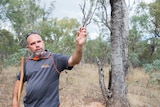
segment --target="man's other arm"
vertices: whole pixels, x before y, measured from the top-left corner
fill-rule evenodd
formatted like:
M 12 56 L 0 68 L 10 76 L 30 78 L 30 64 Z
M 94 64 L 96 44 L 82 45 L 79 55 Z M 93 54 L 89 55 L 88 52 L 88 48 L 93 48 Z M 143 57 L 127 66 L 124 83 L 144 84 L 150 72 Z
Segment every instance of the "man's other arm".
M 20 104 L 18 104 L 18 93 L 20 82 L 21 81 L 17 80 L 14 86 L 13 95 L 12 103 L 12 107 L 20 107 Z

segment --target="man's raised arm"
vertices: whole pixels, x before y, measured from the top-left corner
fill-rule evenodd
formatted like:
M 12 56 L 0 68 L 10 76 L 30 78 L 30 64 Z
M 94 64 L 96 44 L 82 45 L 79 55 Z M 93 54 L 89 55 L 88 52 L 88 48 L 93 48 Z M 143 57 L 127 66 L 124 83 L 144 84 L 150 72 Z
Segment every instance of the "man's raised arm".
M 74 66 L 74 65 L 79 63 L 81 61 L 83 50 L 83 45 L 85 44 L 86 40 L 87 33 L 86 28 L 82 27 L 82 29 L 81 27 L 77 33 L 76 40 L 76 44 L 75 49 L 72 55 L 69 59 L 68 64 L 70 66 Z

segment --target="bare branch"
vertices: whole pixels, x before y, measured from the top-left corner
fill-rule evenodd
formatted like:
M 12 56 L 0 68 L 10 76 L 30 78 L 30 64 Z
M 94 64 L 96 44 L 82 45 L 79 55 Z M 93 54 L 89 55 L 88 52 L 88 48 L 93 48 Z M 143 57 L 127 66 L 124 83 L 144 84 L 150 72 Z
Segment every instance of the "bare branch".
M 97 59 L 97 63 L 99 70 L 99 81 L 101 88 L 103 96 L 106 102 L 108 102 L 108 98 L 112 97 L 112 93 L 110 89 L 111 89 L 111 70 L 109 73 L 109 79 L 108 88 L 106 88 L 104 80 L 104 73 L 102 65 L 98 57 L 96 57 Z
M 82 11 L 83 16 L 82 23 L 83 25 L 84 21 L 83 19 L 86 19 L 86 15 L 85 11 L 86 5 L 86 1 L 84 0 L 83 6 L 79 5 Z
M 86 0 L 84 0 L 83 6 L 80 5 L 80 7 L 82 11 L 83 17 L 82 22 L 82 26 L 86 26 L 90 24 L 94 14 L 95 13 L 98 1 L 99 0 L 95 0 L 95 3 L 94 0 L 90 1 L 90 6 L 88 12 L 85 11 L 86 7 L 86 2 L 87 4 Z
M 110 25 L 108 23 L 108 17 L 107 8 L 106 3 L 107 5 L 106 0 L 99 0 L 99 2 L 102 7 L 101 6 L 102 10 L 102 15 L 101 16 L 103 17 L 100 18 L 101 22 L 102 23 L 111 31 Z

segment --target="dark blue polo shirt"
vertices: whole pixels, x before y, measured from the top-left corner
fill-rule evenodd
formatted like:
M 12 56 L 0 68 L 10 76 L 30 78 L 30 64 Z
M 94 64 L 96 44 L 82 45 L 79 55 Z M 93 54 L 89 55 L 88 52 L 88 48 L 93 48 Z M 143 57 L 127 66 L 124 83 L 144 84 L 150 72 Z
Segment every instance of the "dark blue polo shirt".
M 72 68 L 73 67 L 68 67 L 68 62 L 69 56 L 64 55 L 60 54 L 56 54 L 52 53 L 51 55 L 51 57 L 49 52 L 47 52 L 44 56 L 44 57 L 38 60 L 33 60 L 33 58 L 29 58 L 25 63 L 24 72 L 24 81 L 27 81 L 26 91 L 26 95 L 24 98 L 24 106 L 27 107 L 58 107 L 60 103 L 59 98 L 59 75 L 55 69 L 53 62 L 51 58 L 52 57 L 53 57 L 55 65 L 60 72 L 64 70 L 65 69 L 71 70 Z M 20 73 L 16 78 L 20 80 Z

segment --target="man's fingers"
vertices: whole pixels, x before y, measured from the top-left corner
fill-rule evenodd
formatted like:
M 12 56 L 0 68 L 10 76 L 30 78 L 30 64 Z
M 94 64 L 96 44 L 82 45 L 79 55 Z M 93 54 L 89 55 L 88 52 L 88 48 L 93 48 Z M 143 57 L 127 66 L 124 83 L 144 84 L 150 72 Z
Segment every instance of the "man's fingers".
M 86 27 L 80 27 L 79 31 L 82 32 L 80 31 L 86 30 Z
M 81 32 L 83 35 L 87 36 L 87 33 L 85 32 L 87 32 L 85 27 L 80 27 L 78 31 L 77 32 L 77 38 L 80 34 Z

